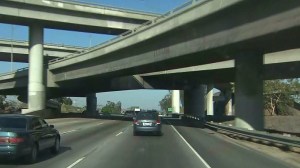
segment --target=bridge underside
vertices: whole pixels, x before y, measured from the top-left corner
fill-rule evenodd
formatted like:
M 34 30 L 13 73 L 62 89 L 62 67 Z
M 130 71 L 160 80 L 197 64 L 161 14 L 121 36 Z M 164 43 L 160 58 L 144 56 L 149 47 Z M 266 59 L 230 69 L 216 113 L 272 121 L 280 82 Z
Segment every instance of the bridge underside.
M 194 18 L 195 20 L 180 26 L 176 21 L 181 19 L 182 22 L 190 18 L 192 14 L 199 13 L 201 7 L 186 12 L 185 14 L 179 15 L 173 20 L 168 20 L 143 31 L 132 35 L 112 45 L 86 53 L 73 59 L 58 62 L 49 66 L 50 70 L 55 74 L 56 81 L 60 82 L 93 76 L 105 76 L 110 75 L 111 77 L 124 76 L 187 67 L 234 59 L 238 54 L 249 51 L 258 51 L 264 53 L 269 53 L 291 49 L 300 47 L 298 40 L 300 36 L 299 25 L 290 17 L 299 18 L 299 3 L 291 4 L 283 3 L 278 1 L 276 4 L 265 1 L 261 2 L 262 6 L 273 6 L 268 10 L 263 10 L 252 3 L 247 1 L 242 2 L 202 18 Z M 175 26 L 172 30 L 169 25 Z M 262 25 L 267 26 L 261 30 Z M 160 30 L 166 30 L 159 34 Z M 255 15 L 251 14 L 256 10 Z M 144 36 L 148 38 L 140 38 Z
M 93 77 L 80 79 L 57 83 L 57 86 L 47 87 L 47 97 L 50 98 L 66 96 L 83 97 L 90 93 L 103 92 L 126 90 L 145 89 L 160 89 L 173 90 L 177 89 L 180 90 L 189 89 L 189 87 L 193 85 L 214 83 L 216 88 L 222 90 L 232 86 L 228 83 L 234 82 L 235 74 L 235 68 L 228 68 L 224 69 L 219 69 L 203 71 L 184 72 L 167 74 L 153 75 L 139 75 L 119 77 L 112 78 L 106 77 Z M 263 76 L 264 80 L 277 79 L 300 78 L 300 62 L 291 62 L 289 63 L 264 65 L 264 72 Z M 0 94 L 9 95 L 27 95 L 27 83 L 28 81 L 25 77 L 15 82 L 7 83 L 8 87 L 5 89 L 0 90 Z

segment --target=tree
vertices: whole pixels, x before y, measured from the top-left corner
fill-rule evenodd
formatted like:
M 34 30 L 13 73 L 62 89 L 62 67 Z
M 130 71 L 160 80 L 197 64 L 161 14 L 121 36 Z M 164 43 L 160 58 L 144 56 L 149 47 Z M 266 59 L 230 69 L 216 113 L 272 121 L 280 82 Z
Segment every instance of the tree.
M 107 103 L 101 110 L 102 113 L 121 113 L 121 102 L 119 101 L 116 103 L 109 101 L 107 101 Z
M 162 111 L 167 112 L 168 112 L 168 108 L 172 107 L 172 100 L 171 91 L 169 91 L 169 92 L 159 103 L 160 106 Z
M 64 100 L 64 104 L 68 105 L 72 105 L 73 103 L 72 99 L 70 97 L 66 97 Z
M 286 80 L 273 80 L 265 81 L 264 84 L 264 108 L 268 111 L 270 115 L 289 115 L 289 113 L 287 109 L 288 106 L 293 106 L 294 101 L 299 101 L 300 95 L 299 97 L 300 84 L 298 79 L 290 79 Z
M 72 99 L 69 97 L 62 97 L 54 99 L 55 100 L 61 104 L 70 105 L 74 104 L 73 103 Z

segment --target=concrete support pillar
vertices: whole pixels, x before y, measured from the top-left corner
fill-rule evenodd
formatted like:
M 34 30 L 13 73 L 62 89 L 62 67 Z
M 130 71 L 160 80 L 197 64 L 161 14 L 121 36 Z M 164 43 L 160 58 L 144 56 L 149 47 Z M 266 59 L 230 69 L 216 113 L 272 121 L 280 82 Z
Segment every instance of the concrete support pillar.
M 263 53 L 247 52 L 248 53 L 243 53 L 239 55 L 235 59 L 235 66 L 236 70 L 235 83 L 235 115 L 236 113 L 235 125 L 238 127 L 244 128 L 252 130 L 263 130 L 264 126 L 263 105 L 263 80 L 262 76 L 263 72 Z
M 91 93 L 93 94 L 88 94 L 86 98 L 87 111 L 87 115 L 90 116 L 97 116 L 97 100 L 96 93 Z
M 44 77 L 44 70 L 43 63 L 44 59 L 43 54 L 43 27 L 39 25 L 34 24 L 29 27 L 29 72 L 28 93 L 28 109 L 23 111 L 22 112 L 22 113 L 26 113 L 34 111 L 39 110 L 45 109 L 46 99 L 46 95 Z
M 213 100 L 213 84 L 208 84 L 207 87 L 206 102 L 207 111 L 207 115 L 212 115 L 213 117 L 214 113 Z
M 180 90 L 180 99 L 181 107 L 180 112 L 182 109 L 183 114 L 184 112 L 184 105 L 185 107 L 184 102 L 184 90 Z
M 206 93 L 206 85 L 199 85 L 190 89 L 186 89 L 184 93 L 184 103 L 185 107 L 184 108 L 185 114 L 196 116 L 203 119 L 205 118 L 206 103 L 205 99 Z
M 173 113 L 179 114 L 180 112 L 180 90 L 173 90 L 172 93 L 172 107 Z
M 227 89 L 225 92 L 225 115 L 230 116 L 234 115 L 233 114 L 232 103 L 232 93 L 231 89 Z

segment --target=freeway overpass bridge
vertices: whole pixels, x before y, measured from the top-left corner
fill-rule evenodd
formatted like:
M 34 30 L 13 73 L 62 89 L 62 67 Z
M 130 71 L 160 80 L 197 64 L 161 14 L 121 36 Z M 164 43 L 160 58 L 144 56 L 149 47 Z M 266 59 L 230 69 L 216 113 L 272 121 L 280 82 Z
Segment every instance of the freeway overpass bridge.
M 234 80 L 236 87 L 236 126 L 259 130 L 263 128 L 262 86 L 264 66 L 263 59 L 264 54 L 293 49 L 299 47 L 297 41 L 300 34 L 299 29 L 299 22 L 294 21 L 300 17 L 300 3 L 296 1 L 288 3 L 281 1 L 244 1 L 232 0 L 224 2 L 215 0 L 201 2 L 192 0 L 189 5 L 181 10 L 171 12 L 146 24 L 122 35 L 118 38 L 100 46 L 94 47 L 79 54 L 71 55 L 63 59 L 54 60 L 47 65 L 47 80 L 47 86 L 68 86 L 76 84 L 82 89 L 95 86 L 106 82 L 106 79 L 164 70 L 180 68 L 197 65 L 202 65 L 229 60 L 234 60 Z M 203 116 L 203 111 L 198 102 L 203 100 L 201 96 L 204 90 L 200 83 L 195 82 L 185 89 L 189 96 L 186 100 L 191 108 L 187 109 L 186 113 L 191 113 L 196 115 Z M 40 109 L 42 102 L 37 103 L 40 97 L 45 96 L 43 82 L 35 83 L 40 89 L 30 93 L 30 78 L 31 74 L 29 69 L 29 103 L 34 102 L 32 107 Z M 41 43 L 42 28 L 37 25 L 31 29 L 31 34 L 37 46 Z M 32 55 L 38 59 L 42 48 L 32 48 Z M 296 63 L 296 69 L 298 60 L 292 60 L 291 63 Z M 257 3 L 263 7 L 257 9 Z M 19 72 L 17 75 L 27 72 Z M 94 96 L 91 101 L 95 102 Z M 295 72 L 292 67 L 291 71 Z
M 45 98 L 43 82 L 44 78 L 43 66 L 44 62 L 43 53 L 43 40 L 44 28 L 60 29 L 78 31 L 98 33 L 117 35 L 123 33 L 159 16 L 158 14 L 149 13 L 110 7 L 91 4 L 73 2 L 64 0 L 37 1 L 33 0 L 7 0 L 0 2 L 0 22 L 3 23 L 15 24 L 29 26 L 29 62 L 33 75 L 29 75 L 29 87 L 28 91 L 33 93 L 28 96 L 31 97 L 39 97 L 37 98 L 29 98 L 29 109 L 43 109 L 45 106 Z
M 137 11 L 131 10 L 98 5 L 86 3 L 78 3 L 73 1 L 63 0 L 49 0 L 45 1 L 27 0 L 5 0 L 0 2 L 0 22 L 3 23 L 13 24 L 29 26 L 35 24 L 43 25 L 44 28 L 70 30 L 116 35 L 120 34 L 129 30 L 133 29 L 147 21 L 155 18 L 159 16 L 158 14 Z
M 77 84 L 64 83 L 60 85 L 56 85 L 52 80 L 51 73 L 47 73 L 48 84 L 47 85 L 47 99 L 51 98 L 65 96 L 85 97 L 87 93 L 103 92 L 124 90 L 143 89 L 151 89 L 188 90 L 192 86 L 196 84 L 207 84 L 212 85 L 209 90 L 216 88 L 220 90 L 224 93 L 225 101 L 225 114 L 232 114 L 231 100 L 232 90 L 232 86 L 230 83 L 234 82 L 235 70 L 234 60 L 229 60 L 220 62 L 196 66 L 183 68 L 143 74 L 111 78 L 103 78 L 85 79 L 85 82 L 81 81 Z M 282 78 L 283 79 L 288 77 L 291 78 L 299 77 L 300 48 L 291 50 L 273 53 L 264 55 L 263 79 L 265 80 Z M 0 93 L 5 94 L 17 94 L 21 96 L 21 101 L 27 98 L 28 71 L 21 71 L 10 74 L 0 76 Z M 207 107 L 212 104 L 212 101 L 207 103 Z M 213 115 L 213 109 L 208 113 Z
M 27 41 L 20 41 L 4 39 L 0 39 L 0 61 L 7 61 L 19 62 L 28 63 L 29 61 L 28 54 L 29 56 L 29 42 Z M 85 48 L 76 46 L 71 46 L 59 44 L 45 44 L 43 45 L 44 49 L 44 53 L 43 53 L 45 61 L 47 62 L 50 60 L 58 58 L 63 57 L 70 54 L 82 51 Z

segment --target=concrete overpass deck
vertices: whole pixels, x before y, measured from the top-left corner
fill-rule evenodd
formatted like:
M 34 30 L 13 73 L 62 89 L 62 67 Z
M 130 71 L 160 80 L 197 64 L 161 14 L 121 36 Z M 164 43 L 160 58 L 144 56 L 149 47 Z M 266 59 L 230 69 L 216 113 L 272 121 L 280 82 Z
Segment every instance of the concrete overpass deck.
M 295 18 L 300 18 L 300 2 L 285 3 L 281 1 L 272 2 L 268 1 L 260 1 L 260 6 L 268 6 L 267 10 L 264 8 L 257 9 L 257 4 L 247 1 L 240 1 L 232 0 L 221 3 L 217 0 L 194 3 L 184 10 L 158 19 L 147 26 L 142 27 L 136 31 L 130 32 L 108 43 L 98 46 L 79 54 L 55 61 L 49 64 L 49 69 L 54 75 L 54 80 L 59 83 L 84 78 L 88 78 L 110 76 L 123 76 L 185 67 L 205 64 L 234 59 L 236 55 L 244 51 L 249 51 L 253 50 L 264 53 L 271 53 L 300 47 L 297 42 L 300 33 L 298 29 L 300 25 L 299 22 L 295 22 Z M 252 10 L 256 11 L 254 16 Z
M 233 60 L 219 62 L 183 68 L 163 71 L 130 76 L 115 77 L 90 78 L 78 80 L 75 83 L 71 81 L 58 84 L 53 81 L 53 74 L 49 71 L 47 71 L 47 87 L 55 95 L 60 93 L 62 95 L 82 96 L 86 92 L 101 92 L 121 90 L 142 89 L 184 89 L 194 83 L 200 83 L 204 84 L 211 83 L 215 83 L 215 87 L 221 90 L 230 87 L 229 83 L 235 81 L 235 66 Z M 264 57 L 264 70 L 263 77 L 265 80 L 270 79 L 296 78 L 300 77 L 300 49 L 294 49 L 290 50 L 266 54 Z M 22 70 L 11 73 L 3 74 L 0 77 L 0 93 L 22 93 L 26 93 L 28 82 L 28 70 Z M 78 90 L 75 93 L 74 90 Z
M 173 81 L 172 85 L 177 85 L 181 86 L 185 83 L 191 82 L 204 83 L 221 83 L 234 82 L 235 74 L 235 64 L 234 60 L 228 60 L 219 62 L 201 65 L 195 66 L 176 69 L 162 71 L 143 74 L 139 75 L 146 80 L 155 82 L 153 81 L 159 81 L 168 85 Z M 293 49 L 289 50 L 272 53 L 264 54 L 264 62 L 263 79 L 266 80 L 275 79 L 298 78 L 300 77 L 300 49 Z
M 4 39 L 0 39 L 0 61 L 11 61 L 11 57 L 13 57 L 13 62 L 23 62 L 27 63 L 28 61 L 29 49 L 28 41 L 23 41 Z M 85 49 L 84 47 L 75 46 L 71 46 L 60 44 L 44 44 L 44 56 L 46 61 L 53 59 L 67 56 L 67 55 L 81 51 Z
M 9 24 L 28 25 L 39 23 L 45 26 L 45 28 L 72 30 L 116 35 L 132 29 L 149 20 L 151 20 L 159 16 L 159 14 L 148 13 L 144 12 L 130 10 L 90 4 L 77 3 L 72 1 L 60 0 L 45 0 L 41 1 L 31 0 L 5 0 L 0 2 L 0 22 Z

